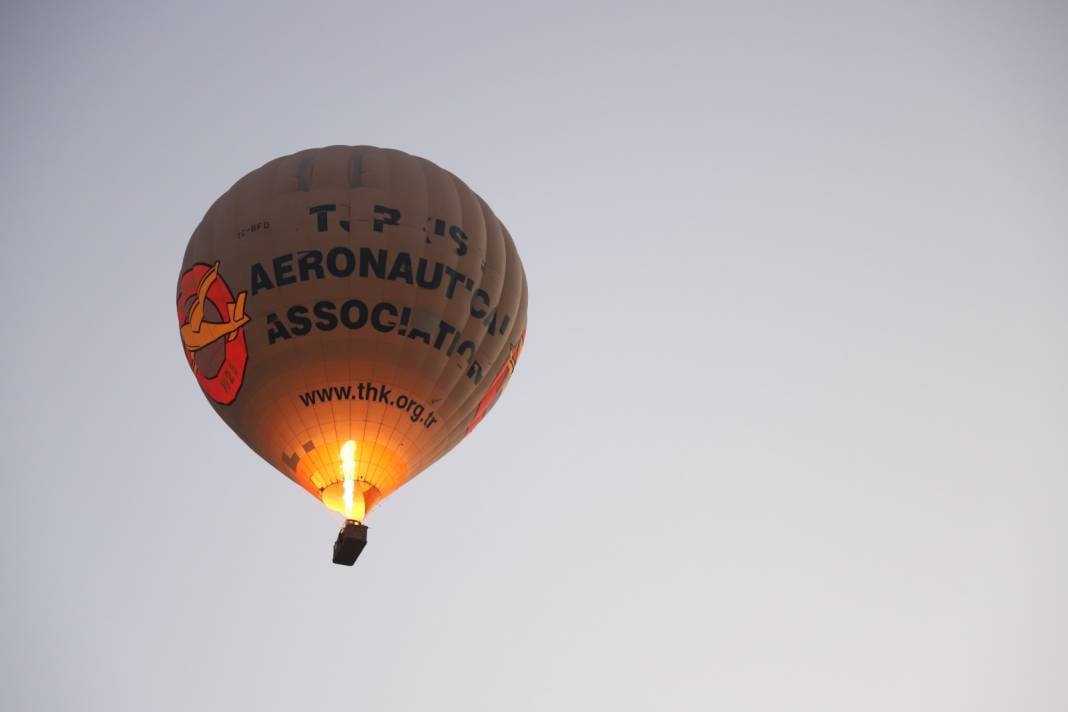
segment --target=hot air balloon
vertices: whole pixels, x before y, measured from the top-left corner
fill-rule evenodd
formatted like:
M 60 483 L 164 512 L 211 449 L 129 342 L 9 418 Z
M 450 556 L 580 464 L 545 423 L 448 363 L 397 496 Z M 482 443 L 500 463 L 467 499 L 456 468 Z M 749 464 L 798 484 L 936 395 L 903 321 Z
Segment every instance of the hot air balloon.
M 509 381 L 524 343 L 528 284 L 511 236 L 486 203 L 459 179 L 427 160 L 395 150 L 363 146 L 332 146 L 280 157 L 243 177 L 211 206 L 188 242 L 178 279 L 177 313 L 184 356 L 205 396 L 225 423 L 256 453 L 346 521 L 334 546 L 334 562 L 351 565 L 366 544 L 365 517 L 377 504 L 451 450 L 487 415 Z

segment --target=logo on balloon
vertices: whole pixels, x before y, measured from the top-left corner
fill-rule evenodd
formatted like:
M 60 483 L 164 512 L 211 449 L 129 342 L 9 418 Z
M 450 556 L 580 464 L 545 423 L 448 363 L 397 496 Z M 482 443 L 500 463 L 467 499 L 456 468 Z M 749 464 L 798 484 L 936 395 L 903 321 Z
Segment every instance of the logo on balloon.
M 177 309 L 181 337 L 187 360 L 204 392 L 215 402 L 224 405 L 231 403 L 235 400 L 242 384 L 248 357 L 244 327 L 251 319 L 244 311 L 247 294 L 244 290 L 234 295 L 219 272 L 220 264 L 217 260 L 213 265 L 196 263 L 180 276 Z
M 475 415 L 467 429 L 467 433 L 471 433 L 489 411 L 495 403 L 508 379 L 515 368 L 525 340 L 525 328 L 517 343 L 511 348 L 508 359 L 479 403 Z

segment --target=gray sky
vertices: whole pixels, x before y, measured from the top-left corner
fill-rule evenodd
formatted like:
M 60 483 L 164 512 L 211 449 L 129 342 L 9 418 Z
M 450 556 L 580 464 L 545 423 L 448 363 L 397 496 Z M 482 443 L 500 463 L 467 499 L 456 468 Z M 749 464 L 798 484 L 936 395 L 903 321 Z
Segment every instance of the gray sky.
M 1068 377 L 1068 10 L 1063 3 L 500 3 L 79 3 L 5 3 L 0 11 L 0 210 L 4 325 L 0 523 L 0 708 L 7 710 L 575 710 L 1062 711 L 1068 708 Z M 353 570 L 329 563 L 338 519 L 249 451 L 216 417 L 188 372 L 175 326 L 174 285 L 187 238 L 213 200 L 244 173 L 281 154 L 333 143 L 386 145 L 424 156 L 458 174 L 486 199 L 514 234 L 531 285 L 528 344 L 507 393 L 473 437 L 373 513 L 370 545 Z

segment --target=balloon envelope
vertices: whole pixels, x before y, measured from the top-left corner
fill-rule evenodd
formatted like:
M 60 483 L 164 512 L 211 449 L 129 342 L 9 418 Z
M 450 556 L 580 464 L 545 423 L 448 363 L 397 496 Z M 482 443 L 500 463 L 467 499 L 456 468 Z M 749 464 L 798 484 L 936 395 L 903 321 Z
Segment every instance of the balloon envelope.
M 246 175 L 212 205 L 188 243 L 178 280 L 177 313 L 185 358 L 203 391 L 220 416 L 256 453 L 329 507 L 359 521 L 384 498 L 446 453 L 470 432 L 494 404 L 510 378 L 525 338 L 527 286 L 523 268 L 509 233 L 486 204 L 459 179 L 430 162 L 396 150 L 338 146 L 304 151 L 277 159 Z

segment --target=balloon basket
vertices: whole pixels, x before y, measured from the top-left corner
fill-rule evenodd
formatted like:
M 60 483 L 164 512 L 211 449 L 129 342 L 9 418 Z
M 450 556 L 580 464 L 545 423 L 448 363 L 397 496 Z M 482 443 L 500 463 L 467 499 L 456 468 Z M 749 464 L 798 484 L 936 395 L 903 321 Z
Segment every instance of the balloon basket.
M 339 533 L 333 548 L 333 563 L 348 566 L 352 566 L 355 562 L 367 544 L 367 526 L 349 519 Z

